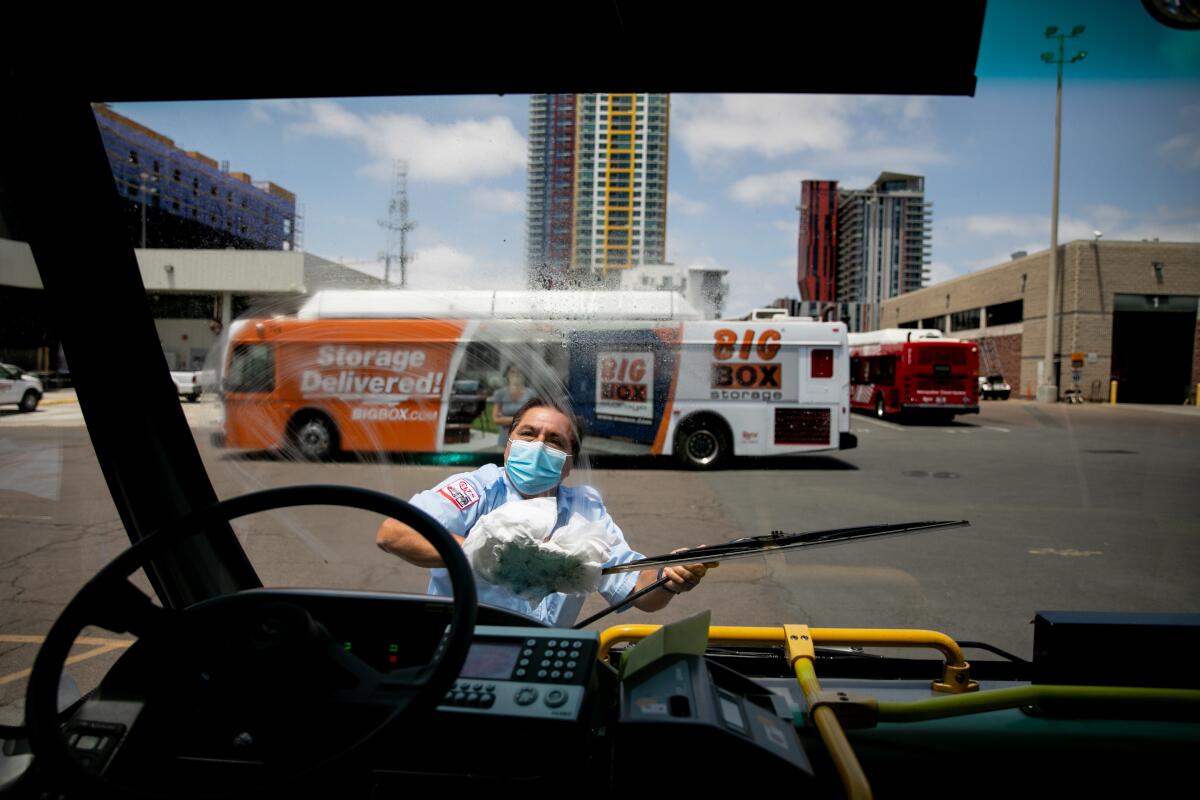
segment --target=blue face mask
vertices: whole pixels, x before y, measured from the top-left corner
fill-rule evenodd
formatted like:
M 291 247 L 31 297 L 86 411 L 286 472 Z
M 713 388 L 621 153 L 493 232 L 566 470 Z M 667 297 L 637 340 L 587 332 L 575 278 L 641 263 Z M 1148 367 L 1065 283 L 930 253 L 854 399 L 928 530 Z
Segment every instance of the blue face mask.
M 505 465 L 509 478 L 520 492 L 527 496 L 539 494 L 555 486 L 561 481 L 562 473 L 567 457 L 565 453 L 546 446 L 544 442 L 529 442 L 513 439 Z

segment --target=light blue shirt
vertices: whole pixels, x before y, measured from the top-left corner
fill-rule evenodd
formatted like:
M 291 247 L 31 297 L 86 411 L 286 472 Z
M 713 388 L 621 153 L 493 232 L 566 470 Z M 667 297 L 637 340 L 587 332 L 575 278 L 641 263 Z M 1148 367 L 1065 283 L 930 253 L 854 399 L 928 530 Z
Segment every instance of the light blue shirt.
M 507 503 L 526 499 L 515 488 L 502 468 L 489 464 L 473 472 L 454 475 L 430 490 L 418 493 L 409 502 L 437 519 L 450 532 L 467 537 L 479 518 Z M 581 595 L 551 594 L 536 605 L 504 588 L 475 575 L 480 602 L 513 610 L 554 627 L 570 627 L 577 619 L 585 598 Z M 615 542 L 605 567 L 644 558 L 629 547 L 622 532 L 609 515 L 598 492 L 593 487 L 571 487 L 559 485 L 555 531 L 567 522 L 572 514 L 578 513 L 589 521 L 602 522 Z M 639 572 L 629 572 L 603 576 L 598 589 L 610 604 L 623 600 L 633 591 Z M 452 592 L 447 571 L 443 568 L 431 569 L 431 578 L 427 592 L 434 595 L 451 596 Z

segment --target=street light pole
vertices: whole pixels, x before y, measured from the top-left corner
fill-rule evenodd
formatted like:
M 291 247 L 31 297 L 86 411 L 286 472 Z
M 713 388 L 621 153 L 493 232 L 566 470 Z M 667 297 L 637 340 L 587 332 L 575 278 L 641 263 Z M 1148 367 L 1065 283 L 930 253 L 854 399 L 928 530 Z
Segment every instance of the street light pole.
M 1042 376 L 1037 391 L 1037 402 L 1053 403 L 1058 401 L 1059 389 L 1054 368 L 1057 360 L 1055 343 L 1056 323 L 1055 316 L 1057 295 L 1058 255 L 1058 233 L 1060 166 L 1063 64 L 1076 62 L 1086 57 L 1086 51 L 1077 52 L 1067 63 L 1064 53 L 1065 40 L 1077 37 L 1084 32 L 1085 26 L 1076 25 L 1070 34 L 1059 33 L 1056 26 L 1047 27 L 1045 37 L 1057 39 L 1057 53 L 1045 52 L 1041 56 L 1044 63 L 1055 63 L 1057 67 L 1057 76 L 1054 155 L 1053 159 L 1052 206 L 1050 253 L 1047 287 L 1046 327 Z

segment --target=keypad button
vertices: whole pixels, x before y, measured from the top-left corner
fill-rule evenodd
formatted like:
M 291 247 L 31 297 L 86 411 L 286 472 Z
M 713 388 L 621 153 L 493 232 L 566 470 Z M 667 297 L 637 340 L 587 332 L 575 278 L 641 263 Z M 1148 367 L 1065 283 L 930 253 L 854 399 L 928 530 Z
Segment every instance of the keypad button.
M 571 680 L 574 676 L 574 672 L 570 671 L 563 672 L 563 678 L 567 680 Z
M 518 668 L 514 673 L 515 677 L 520 678 L 525 677 L 527 670 L 522 668 Z
M 528 666 L 529 662 L 531 661 L 527 658 L 522 658 L 519 662 L 520 667 L 521 666 Z
M 560 658 L 565 658 L 567 654 L 567 652 L 563 650 L 560 650 L 556 652 L 556 657 L 562 659 Z
M 466 694 L 465 702 L 469 705 L 475 705 L 479 699 L 480 695 L 475 692 L 471 692 Z
M 549 659 L 544 659 L 540 662 L 540 666 L 545 667 L 546 667 L 550 666 L 551 662 Z
M 453 702 L 460 703 L 465 701 L 467 695 L 462 692 L 455 692 L 453 698 Z
M 576 659 L 580 657 L 580 651 L 576 650 L 572 650 L 569 654 L 569 658 Z
M 565 704 L 568 698 L 567 692 L 556 689 L 547 693 L 545 700 L 545 704 L 552 708 L 558 708 Z
M 483 683 L 474 683 L 471 688 L 474 692 L 479 693 L 483 691 Z
M 495 702 L 495 696 L 491 694 L 486 694 L 481 697 L 479 705 L 483 708 L 489 708 L 493 706 Z
M 563 667 L 564 663 L 564 662 L 560 660 L 557 660 L 552 663 L 555 668 L 559 668 Z
M 493 693 L 496 687 L 495 684 L 487 684 L 485 687 L 485 691 L 488 693 Z
M 555 640 L 549 640 L 546 644 L 547 647 L 552 648 L 557 646 L 557 641 Z
M 566 667 L 569 669 L 573 669 L 577 666 L 577 662 L 573 660 L 566 663 Z
M 515 697 L 515 702 L 519 705 L 526 706 L 535 702 L 539 695 L 538 691 L 531 687 L 527 687 L 520 690 Z
M 561 677 L 561 673 L 559 670 L 555 670 L 550 673 L 550 677 L 553 679 L 557 679 Z
M 527 647 L 532 647 L 536 646 L 538 640 L 534 639 L 527 639 L 525 643 Z
M 523 657 L 524 656 L 532 656 L 533 654 L 533 650 L 529 648 L 525 648 L 522 652 Z
M 547 670 L 543 669 L 538 671 L 537 676 L 539 678 L 544 678 L 548 675 Z

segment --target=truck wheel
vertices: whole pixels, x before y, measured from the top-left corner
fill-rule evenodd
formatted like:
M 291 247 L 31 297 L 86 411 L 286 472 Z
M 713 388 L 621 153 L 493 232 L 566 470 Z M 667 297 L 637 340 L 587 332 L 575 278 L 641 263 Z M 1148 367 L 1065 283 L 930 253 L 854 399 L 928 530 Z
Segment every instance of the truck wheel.
M 718 427 L 707 422 L 701 422 L 689 428 L 680 438 L 677 452 L 683 464 L 687 467 L 695 469 L 710 469 L 720 463 L 728 454 L 728 445 L 722 432 Z
M 323 461 L 329 459 L 338 451 L 337 432 L 332 422 L 322 416 L 313 416 L 305 419 L 293 428 L 291 439 L 291 448 L 298 457 L 311 461 Z
M 19 404 L 19 410 L 26 413 L 35 411 L 38 405 L 40 398 L 36 391 L 30 389 L 25 392 Z
M 878 419 L 885 419 L 886 415 L 885 404 L 883 395 L 881 393 L 877 395 L 875 412 Z
M 190 402 L 198 402 L 200 397 L 200 393 L 196 392 L 188 395 L 186 399 Z

